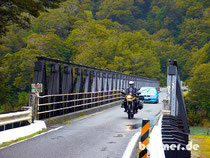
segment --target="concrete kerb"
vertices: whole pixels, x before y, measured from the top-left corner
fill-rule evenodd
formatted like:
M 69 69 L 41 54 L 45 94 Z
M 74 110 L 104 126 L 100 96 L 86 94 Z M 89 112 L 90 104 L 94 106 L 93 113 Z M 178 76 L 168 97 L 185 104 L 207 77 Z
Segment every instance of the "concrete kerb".
M 87 109 L 79 111 L 76 112 L 63 115 L 50 118 L 43 120 L 45 123 L 47 127 L 47 128 L 51 128 L 58 125 L 68 123 L 68 121 L 82 117 L 84 117 L 91 114 L 105 110 L 109 108 L 111 108 L 120 104 L 121 102 L 122 101 L 117 101 L 115 102 L 114 102 L 107 104 L 95 107 L 94 107 Z
M 164 149 L 163 151 L 162 135 L 162 120 L 163 114 L 161 114 L 157 123 L 157 125 L 155 125 L 150 135 L 150 140 L 148 146 L 149 144 L 148 150 L 150 154 L 149 157 L 152 158 L 165 158 Z
M 148 145 L 150 145 L 151 139 L 151 135 L 154 131 L 154 129 L 157 125 L 158 126 L 160 120 L 163 114 L 162 111 L 162 109 L 156 116 L 155 120 L 154 118 L 154 123 L 152 127 L 150 128 L 149 135 L 149 140 L 150 140 Z M 148 157 L 150 157 L 150 150 L 148 150 Z M 155 130 L 155 132 L 156 132 L 156 131 Z
M 17 139 L 32 135 L 32 134 L 42 131 L 46 129 L 46 125 L 45 125 L 44 121 L 36 120 L 38 121 L 33 121 L 35 122 L 29 125 L 20 127 L 7 130 L 3 131 L 0 132 L 0 146 L 3 142 L 4 143 L 17 140 Z
M 127 147 L 122 157 L 123 158 L 134 158 L 138 157 L 139 151 L 139 142 L 141 134 L 141 132 L 137 132 L 132 138 Z M 161 111 L 152 117 L 156 118 L 153 120 L 153 124 L 151 128 L 150 126 L 150 130 L 149 135 L 151 134 L 154 127 L 158 122 L 161 117 L 162 113 L 162 111 Z M 147 119 L 149 119 L 148 117 Z

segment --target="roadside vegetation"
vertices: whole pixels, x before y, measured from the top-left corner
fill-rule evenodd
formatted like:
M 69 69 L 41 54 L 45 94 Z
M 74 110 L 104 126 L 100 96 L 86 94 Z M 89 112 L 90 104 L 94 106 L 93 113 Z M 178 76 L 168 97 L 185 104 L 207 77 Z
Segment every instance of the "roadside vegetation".
M 48 131 L 46 130 L 46 128 L 45 130 L 39 131 L 33 134 L 23 137 L 17 139 L 9 142 L 3 142 L 1 145 L 0 143 L 0 148 L 14 144 L 22 141 L 33 137 L 43 133 Z
M 210 156 L 210 152 L 209 148 L 210 144 L 210 136 L 200 135 L 190 135 L 190 139 L 192 142 L 192 144 L 198 144 L 199 146 L 198 150 L 197 151 L 193 150 L 191 152 L 191 157 L 194 158 L 209 158 Z
M 204 127 L 210 128 L 210 81 L 210 63 L 206 63 L 208 64 L 201 64 L 197 66 L 196 65 L 192 71 L 192 75 L 190 79 L 189 80 L 189 87 L 190 91 L 186 94 L 185 99 L 186 105 L 187 103 L 188 116 L 189 124 L 192 126 L 196 126 L 200 125 Z
M 199 149 L 197 151 L 193 150 L 191 152 L 191 157 L 194 158 L 201 158 L 199 157 L 205 158 L 209 158 L 210 156 L 210 149 L 209 151 L 210 143 L 210 128 L 204 127 L 190 127 L 190 131 L 191 135 L 189 136 L 190 140 L 192 143 L 193 144 L 197 144 L 199 145 Z
M 16 111 L 22 106 L 27 105 L 28 101 L 28 96 L 33 75 L 34 62 L 37 55 L 49 57 L 97 67 L 121 72 L 161 80 L 161 86 L 166 86 L 166 78 L 168 59 L 177 59 L 181 75 L 181 80 L 187 81 L 190 90 L 185 98 L 186 102 L 190 125 L 209 125 L 209 97 L 210 99 L 209 66 L 210 44 L 209 39 L 210 21 L 209 16 L 210 12 L 209 1 L 203 0 L 189 0 L 185 1 L 181 0 L 172 1 L 162 0 L 90 0 L 45 0 L 35 1 L 35 0 L 20 2 L 28 4 L 11 4 L 4 0 L 0 7 L 5 14 L 0 15 L 0 84 L 0 112 Z M 20 6 L 27 6 L 25 9 Z

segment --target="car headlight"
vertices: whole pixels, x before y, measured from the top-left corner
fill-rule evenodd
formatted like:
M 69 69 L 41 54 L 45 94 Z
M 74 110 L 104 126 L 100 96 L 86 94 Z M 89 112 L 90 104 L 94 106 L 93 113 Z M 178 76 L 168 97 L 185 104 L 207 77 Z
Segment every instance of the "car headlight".
M 155 95 L 151 95 L 151 97 L 155 98 L 157 96 Z

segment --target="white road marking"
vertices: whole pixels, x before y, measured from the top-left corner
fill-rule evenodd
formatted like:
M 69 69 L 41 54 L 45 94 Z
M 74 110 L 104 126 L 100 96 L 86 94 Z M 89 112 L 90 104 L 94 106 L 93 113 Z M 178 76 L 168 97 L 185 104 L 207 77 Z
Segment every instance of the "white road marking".
M 135 133 L 135 134 L 130 141 L 122 157 L 123 158 L 130 158 L 134 148 L 134 151 L 136 149 L 135 146 L 136 145 L 141 133 L 142 132 L 139 132 Z M 136 150 L 135 153 L 136 155 Z

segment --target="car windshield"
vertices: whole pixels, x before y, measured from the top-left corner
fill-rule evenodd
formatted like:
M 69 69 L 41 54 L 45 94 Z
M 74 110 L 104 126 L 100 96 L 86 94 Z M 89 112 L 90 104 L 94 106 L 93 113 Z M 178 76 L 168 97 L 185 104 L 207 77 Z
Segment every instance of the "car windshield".
M 140 90 L 140 92 L 145 92 L 152 93 L 156 93 L 156 89 L 155 88 L 151 88 L 147 87 L 148 88 L 142 87 Z

